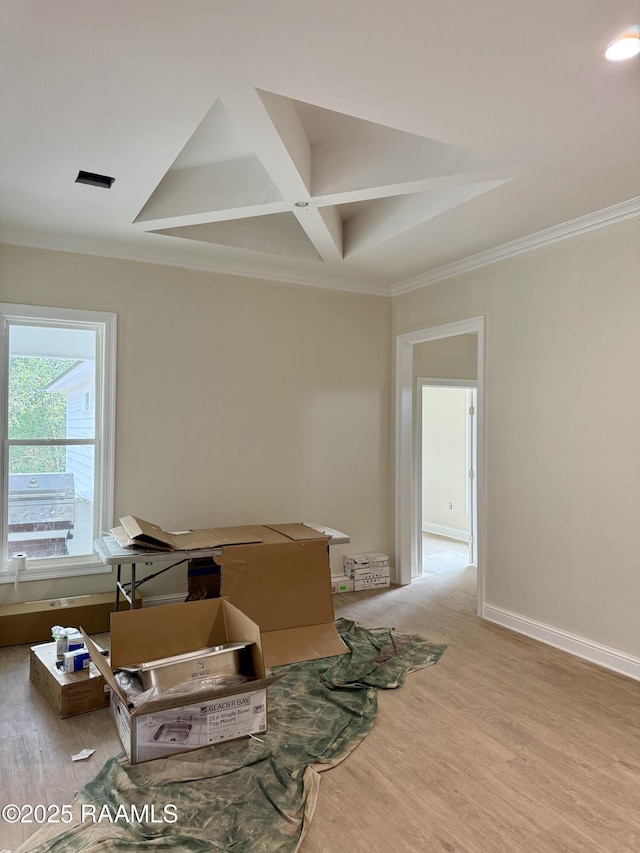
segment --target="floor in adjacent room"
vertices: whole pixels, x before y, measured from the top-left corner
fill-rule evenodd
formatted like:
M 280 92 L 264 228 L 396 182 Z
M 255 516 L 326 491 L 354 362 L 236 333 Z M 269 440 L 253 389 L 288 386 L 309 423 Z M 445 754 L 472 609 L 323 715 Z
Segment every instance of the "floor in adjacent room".
M 562 853 L 636 853 L 640 848 L 640 684 L 476 617 L 476 570 L 466 567 L 428 574 L 410 586 L 335 596 L 336 615 L 352 618 L 367 627 L 393 626 L 401 631 L 453 637 L 440 663 L 409 675 L 400 689 L 379 692 L 379 712 L 373 731 L 343 763 L 322 773 L 318 805 L 300 853 L 386 853 L 396 850 L 406 853 Z M 68 803 L 77 789 L 96 774 L 106 757 L 121 750 L 108 710 L 60 721 L 28 680 L 28 646 L 0 649 L 3 688 L 0 694 L 0 803 Z M 38 827 L 0 824 L 0 846 L 13 850 Z M 96 754 L 84 762 L 72 763 L 71 755 L 86 747 L 96 749 Z
M 423 575 L 460 570 L 465 569 L 469 564 L 469 547 L 468 543 L 428 533 L 422 533 L 422 557 Z

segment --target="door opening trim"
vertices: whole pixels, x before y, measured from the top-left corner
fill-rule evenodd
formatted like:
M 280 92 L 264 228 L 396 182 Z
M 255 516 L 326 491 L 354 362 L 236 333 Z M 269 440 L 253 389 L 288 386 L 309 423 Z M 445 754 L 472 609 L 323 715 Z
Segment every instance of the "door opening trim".
M 485 318 L 481 316 L 461 321 L 396 335 L 395 406 L 395 538 L 396 579 L 399 584 L 410 584 L 412 579 L 412 557 L 415 552 L 417 540 L 417 514 L 415 510 L 414 467 L 414 437 L 413 433 L 414 413 L 413 347 L 418 344 L 434 340 L 472 333 L 477 335 L 477 377 L 476 424 L 477 446 L 476 470 L 477 486 L 477 525 L 476 529 L 478 585 L 477 613 L 481 614 L 485 599 L 484 584 L 484 397 L 484 344 Z

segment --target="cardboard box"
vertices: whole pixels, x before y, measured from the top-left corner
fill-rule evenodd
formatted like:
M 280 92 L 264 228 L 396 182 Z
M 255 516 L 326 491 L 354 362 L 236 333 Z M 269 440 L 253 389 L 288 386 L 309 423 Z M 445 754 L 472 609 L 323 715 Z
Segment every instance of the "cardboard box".
M 389 566 L 389 556 L 381 552 L 366 552 L 369 559 L 369 564 L 373 567 L 382 567 Z
M 115 593 L 96 594 L 36 601 L 5 605 L 0 605 L 0 646 L 7 646 L 46 641 L 51 640 L 51 628 L 56 625 L 71 626 L 83 625 L 88 633 L 95 634 L 109 631 L 109 617 L 115 606 Z M 136 607 L 141 607 L 142 601 L 141 594 L 136 592 Z M 128 602 L 121 600 L 120 609 L 129 608 Z
M 33 646 L 30 653 L 30 679 L 51 706 L 61 718 L 65 718 L 109 707 L 109 690 L 104 679 L 95 666 L 78 672 L 68 673 L 57 668 L 56 642 Z
M 225 599 L 208 599 L 145 609 L 113 613 L 111 617 L 111 652 L 109 660 L 105 659 L 83 630 L 85 642 L 94 661 L 112 692 L 113 716 L 126 752 L 132 764 L 196 749 L 209 745 L 266 731 L 267 725 L 267 702 L 266 687 L 276 679 L 266 677 L 259 626 Z M 184 697 L 170 695 L 150 700 L 137 707 L 131 706 L 113 674 L 119 668 L 145 661 L 150 661 L 224 644 L 230 642 L 250 643 L 242 665 L 242 673 L 250 679 L 243 685 L 221 690 L 206 688 Z
M 390 577 L 384 578 L 374 578 L 354 579 L 354 591 L 360 591 L 374 589 L 386 588 L 390 586 Z
M 368 554 L 350 554 L 343 556 L 343 567 L 346 574 L 349 574 L 353 569 L 368 568 L 370 564 Z
M 182 533 L 167 533 L 157 526 L 131 515 L 120 519 L 133 549 L 153 543 L 160 547 L 193 547 L 214 549 L 213 559 L 220 567 L 220 594 L 261 627 L 265 666 L 269 667 L 341 654 L 348 652 L 335 627 L 329 554 L 330 535 L 301 523 L 254 525 L 225 528 L 212 528 Z
M 350 576 L 353 579 L 358 579 L 389 578 L 390 574 L 390 570 L 389 567 L 380 568 L 373 567 L 353 569 Z
M 364 576 L 367 570 L 385 568 L 389 568 L 389 556 L 381 552 L 365 552 L 358 554 L 343 555 L 343 566 L 346 574 L 352 577 L 360 576 Z
M 221 593 L 233 604 L 261 627 L 264 663 L 267 667 L 343 654 L 349 650 L 335 628 L 329 554 L 329 537 L 301 524 L 261 526 L 251 528 L 261 539 L 260 543 L 224 547 L 215 559 L 221 566 Z
M 230 544 L 237 544 L 261 541 L 259 536 L 247 526 L 199 529 L 173 533 L 165 531 L 157 525 L 133 516 L 120 517 L 120 525 L 111 531 L 118 542 L 125 547 L 137 547 L 145 549 L 164 551 L 194 550 L 212 548 Z
M 132 765 L 159 758 L 163 758 L 231 740 L 263 733 L 267 730 L 267 704 L 266 687 L 221 698 L 214 698 L 188 705 L 132 716 L 119 698 L 114 695 L 111 704 L 112 714 L 121 741 Z
M 385 567 L 372 567 L 371 573 L 374 578 L 389 578 L 391 573 L 391 569 L 390 565 Z
M 346 576 L 345 574 L 341 576 L 333 576 L 331 579 L 331 585 L 332 593 L 335 594 L 354 591 L 354 583 L 353 579 Z

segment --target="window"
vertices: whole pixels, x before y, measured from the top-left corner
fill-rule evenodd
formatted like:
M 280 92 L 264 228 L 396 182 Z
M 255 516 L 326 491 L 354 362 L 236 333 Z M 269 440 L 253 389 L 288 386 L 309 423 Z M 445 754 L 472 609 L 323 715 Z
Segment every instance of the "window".
M 2 551 L 1 581 L 14 581 L 16 554 L 26 555 L 26 568 L 19 577 L 30 580 L 106 571 L 94 554 L 93 542 L 112 524 L 113 502 L 115 402 L 115 350 L 116 316 L 109 313 L 0 304 L 1 337 L 0 356 L 2 457 L 0 461 L 3 512 L 1 521 Z

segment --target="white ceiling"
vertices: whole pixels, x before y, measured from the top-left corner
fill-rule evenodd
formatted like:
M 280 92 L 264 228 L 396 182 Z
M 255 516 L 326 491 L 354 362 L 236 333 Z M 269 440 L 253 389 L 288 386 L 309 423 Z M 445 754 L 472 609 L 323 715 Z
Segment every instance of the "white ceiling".
M 485 0 L 393 0 L 59 0 L 1 0 L 0 241 L 108 255 L 370 293 L 395 294 L 466 267 L 640 213 L 640 58 L 613 66 L 600 53 L 617 34 L 640 22 L 638 0 Z M 110 190 L 74 183 L 79 169 L 116 177 Z

